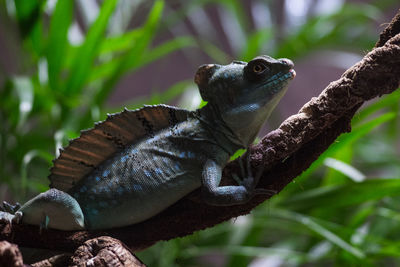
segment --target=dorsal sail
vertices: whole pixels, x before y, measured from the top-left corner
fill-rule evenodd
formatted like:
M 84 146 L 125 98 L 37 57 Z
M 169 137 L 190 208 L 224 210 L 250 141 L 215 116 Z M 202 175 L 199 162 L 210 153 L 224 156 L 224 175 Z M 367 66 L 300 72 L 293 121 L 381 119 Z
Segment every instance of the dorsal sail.
M 68 146 L 61 150 L 58 158 L 53 161 L 54 165 L 51 169 L 51 173 L 49 177 L 51 183 L 49 187 L 66 191 L 91 172 L 98 166 L 117 152 L 123 149 L 128 145 L 141 140 L 147 137 L 151 137 L 158 131 L 186 120 L 190 116 L 191 112 L 187 110 L 165 105 L 157 105 L 153 106 L 144 106 L 143 108 L 135 110 L 125 110 L 119 113 L 108 115 L 106 120 L 102 122 L 96 123 L 94 128 L 88 130 L 82 131 L 80 137 L 71 140 Z

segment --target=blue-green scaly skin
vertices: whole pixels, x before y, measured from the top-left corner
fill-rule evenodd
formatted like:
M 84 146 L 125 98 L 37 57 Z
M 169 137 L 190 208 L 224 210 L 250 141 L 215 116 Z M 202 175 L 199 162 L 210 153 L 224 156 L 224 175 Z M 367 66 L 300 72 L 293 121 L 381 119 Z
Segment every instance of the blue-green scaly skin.
M 129 225 L 150 218 L 200 186 L 203 167 L 207 159 L 212 159 L 222 165 L 226 163 L 230 155 L 225 151 L 212 139 L 212 135 L 205 129 L 197 118 L 194 116 L 187 121 L 180 123 L 171 129 L 165 129 L 151 138 L 130 146 L 106 162 L 86 178 L 82 180 L 68 192 L 72 196 L 78 201 L 85 216 L 86 227 L 92 229 L 101 229 Z
M 238 186 L 219 186 L 222 170 L 232 154 L 239 148 L 247 148 L 254 140 L 259 130 L 274 108 L 286 91 L 288 83 L 295 75 L 292 61 L 285 59 L 277 60 L 267 56 L 259 56 L 248 63 L 235 61 L 228 65 L 202 65 L 196 73 L 195 80 L 199 87 L 202 98 L 208 102 L 207 106 L 191 113 L 188 119 L 129 146 L 104 162 L 67 192 L 53 189 L 39 195 L 22 206 L 16 214 L 16 220 L 31 224 L 40 224 L 45 227 L 66 230 L 93 229 L 104 229 L 129 225 L 143 221 L 157 214 L 197 188 L 201 188 L 203 200 L 210 205 L 233 205 L 246 202 L 257 193 L 254 176 L 245 177 Z

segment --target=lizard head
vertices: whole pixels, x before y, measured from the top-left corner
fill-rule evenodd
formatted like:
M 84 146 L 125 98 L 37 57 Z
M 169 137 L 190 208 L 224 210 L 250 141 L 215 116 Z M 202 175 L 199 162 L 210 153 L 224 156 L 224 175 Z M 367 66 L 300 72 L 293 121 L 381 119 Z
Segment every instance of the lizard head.
M 195 76 L 195 81 L 199 87 L 200 93 L 203 99 L 208 102 L 207 106 L 217 115 L 235 135 L 239 141 L 241 145 L 246 147 L 252 143 L 261 127 L 279 101 L 283 96 L 287 89 L 289 81 L 295 77 L 295 73 L 292 61 L 288 59 L 275 59 L 268 56 L 258 56 L 247 63 L 242 61 L 234 61 L 230 64 L 226 65 L 209 64 L 200 66 Z

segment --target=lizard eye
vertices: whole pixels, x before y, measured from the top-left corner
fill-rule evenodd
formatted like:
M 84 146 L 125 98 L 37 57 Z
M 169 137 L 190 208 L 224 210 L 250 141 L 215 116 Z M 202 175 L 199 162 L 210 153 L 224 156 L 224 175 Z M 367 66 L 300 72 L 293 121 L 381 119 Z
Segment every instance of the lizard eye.
M 269 64 L 263 60 L 259 59 L 258 59 L 251 61 L 245 66 L 244 71 L 246 78 L 250 81 L 257 81 L 257 80 L 265 78 L 266 74 L 268 74 L 269 70 Z
M 257 73 L 258 74 L 263 72 L 266 68 L 266 66 L 262 64 L 255 64 L 252 69 L 254 73 Z
M 257 63 L 259 64 L 255 64 L 253 67 L 253 72 L 257 74 L 259 74 L 263 72 L 267 69 L 267 66 L 263 65 L 265 64 Z

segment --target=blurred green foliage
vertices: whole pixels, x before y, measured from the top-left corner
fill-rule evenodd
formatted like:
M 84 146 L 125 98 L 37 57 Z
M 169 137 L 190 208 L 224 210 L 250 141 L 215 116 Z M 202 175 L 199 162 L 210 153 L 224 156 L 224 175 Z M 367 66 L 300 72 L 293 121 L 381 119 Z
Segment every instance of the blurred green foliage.
M 59 148 L 67 144 L 67 140 L 79 136 L 79 130 L 90 127 L 111 110 L 105 106 L 105 101 L 123 76 L 178 50 L 196 46 L 217 62 L 226 63 L 231 56 L 200 32 L 199 36 L 181 36 L 153 45 L 156 34 L 180 23 L 190 13 L 209 6 L 216 7 L 238 24 L 237 30 L 245 37 L 242 44 L 233 52 L 235 58 L 246 60 L 265 52 L 267 44 L 269 54 L 275 57 L 299 58 L 320 49 L 369 51 L 378 37 L 370 32 L 371 25 L 384 10 L 396 8 L 397 0 L 376 1 L 371 4 L 343 4 L 337 11 L 324 15 L 312 16 L 283 36 L 276 24 L 250 31 L 250 19 L 246 13 L 242 1 L 181 1 L 177 9 L 160 0 L 146 2 L 148 14 L 141 25 L 122 33 L 110 34 L 110 19 L 119 3 L 115 0 L 103 1 L 97 18 L 88 25 L 81 44 L 72 44 L 67 37 L 77 9 L 75 1 L 59 1 L 49 13 L 45 1 L 0 0 L 0 13 L 5 21 L 17 30 L 21 43 L 15 47 L 24 75 L 6 75 L 0 89 L 0 182 L 0 196 L 9 189 L 20 201 L 35 192 L 47 190 L 48 169 Z M 306 264 L 352 266 L 395 266 L 399 264 L 400 212 L 400 179 L 400 167 L 398 147 L 400 134 L 398 114 L 400 93 L 395 92 L 365 107 L 353 118 L 353 131 L 340 137 L 312 166 L 279 194 L 259 207 L 250 215 L 183 238 L 159 243 L 137 255 L 149 266 L 301 266 Z M 183 81 L 162 92 L 131 101 L 129 107 L 137 107 L 143 104 L 165 103 L 179 96 L 192 82 Z M 259 2 L 272 9 L 272 1 Z

